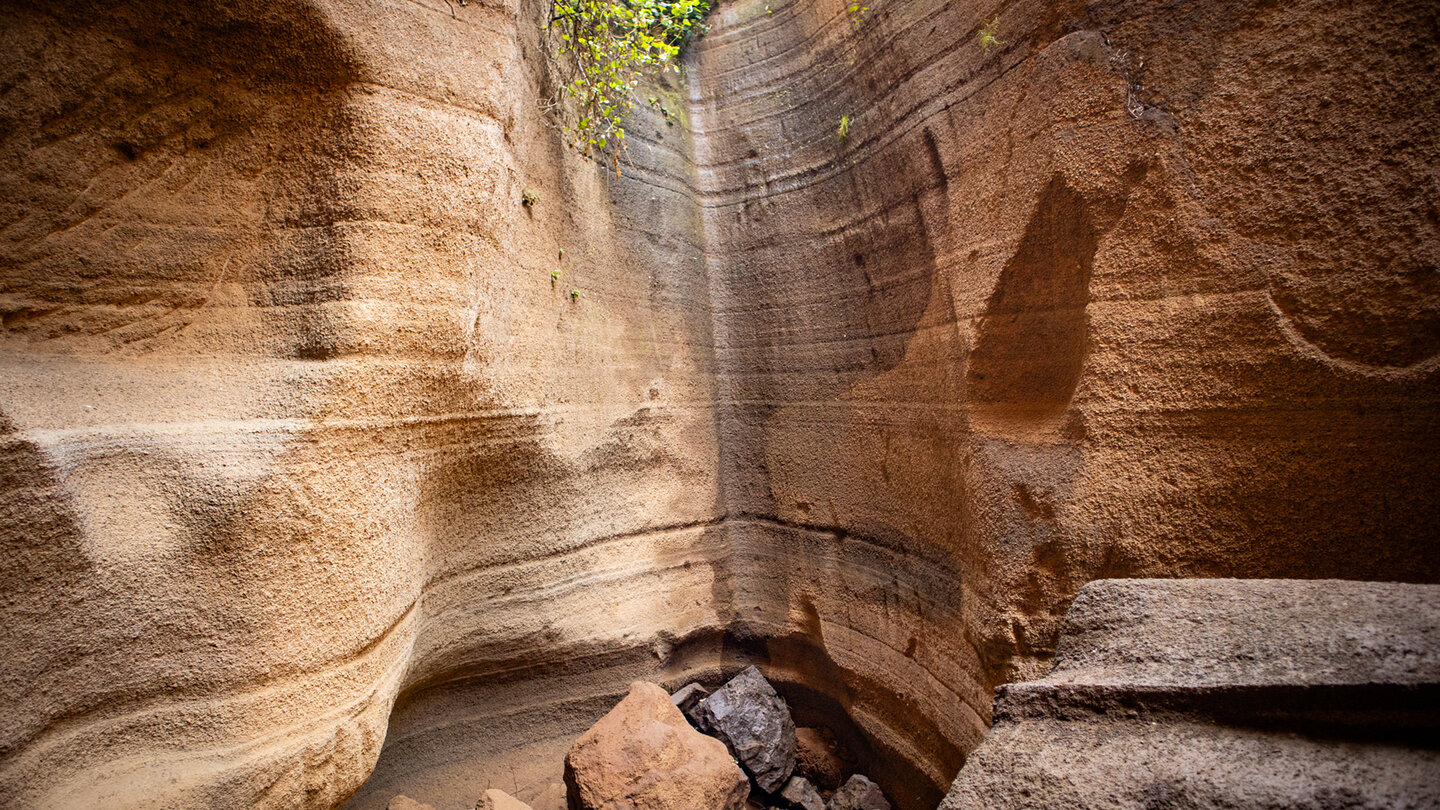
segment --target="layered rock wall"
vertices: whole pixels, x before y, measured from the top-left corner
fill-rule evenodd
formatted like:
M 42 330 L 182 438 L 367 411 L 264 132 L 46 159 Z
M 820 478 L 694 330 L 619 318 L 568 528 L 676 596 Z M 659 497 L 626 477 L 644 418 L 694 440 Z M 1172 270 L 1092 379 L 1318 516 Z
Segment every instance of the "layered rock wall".
M 887 3 L 856 11 L 849 2 L 723 3 L 695 56 L 696 160 L 706 203 L 716 329 L 722 484 L 733 527 L 743 626 L 769 642 L 770 677 L 808 684 L 847 708 L 891 770 L 886 788 L 906 807 L 928 807 L 987 725 L 993 685 L 1044 673 L 1063 610 L 1086 580 L 1117 576 L 1271 576 L 1432 581 L 1440 572 L 1434 551 L 1437 315 L 1436 106 L 1425 86 L 1437 66 L 1434 11 L 1420 4 Z M 988 24 L 1001 42 L 986 48 L 978 35 Z
M 4 4 L 0 194 L 0 535 L 5 543 L 0 803 L 9 806 L 333 806 L 367 783 L 354 805 L 381 806 L 398 792 L 432 803 L 471 801 L 492 784 L 528 798 L 559 777 L 562 751 L 638 677 L 672 683 L 760 662 L 805 724 L 827 717 L 902 809 L 933 806 L 989 722 L 991 687 L 1044 671 L 1064 609 L 1084 582 L 1103 576 L 1261 576 L 1436 581 L 1437 322 L 1436 20 L 1426 4 L 886 3 L 853 12 L 837 0 L 723 2 L 665 96 L 678 124 L 641 112 L 620 175 L 566 151 L 535 103 L 548 92 L 538 2 L 289 2 Z M 992 19 L 999 44 L 982 48 L 977 33 Z
M 535 109 L 545 76 L 538 51 L 539 5 L 434 3 L 14 3 L 4 7 L 0 380 L 3 419 L 4 673 L 0 686 L 0 804 L 10 807 L 334 806 L 359 787 L 376 761 L 396 694 L 459 678 L 514 679 L 552 666 L 605 671 L 618 649 L 637 648 L 654 668 L 650 645 L 716 625 L 712 594 L 719 558 L 709 305 L 683 135 L 633 147 L 649 167 L 620 179 L 565 151 Z M 558 691 L 523 691 L 515 706 L 608 700 L 616 685 L 608 675 Z

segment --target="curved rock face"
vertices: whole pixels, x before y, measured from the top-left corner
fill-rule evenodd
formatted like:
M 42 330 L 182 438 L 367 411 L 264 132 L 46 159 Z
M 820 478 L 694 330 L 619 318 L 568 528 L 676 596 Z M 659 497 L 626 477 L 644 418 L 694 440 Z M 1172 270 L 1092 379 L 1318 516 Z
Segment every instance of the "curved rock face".
M 5 617 L 0 707 L 0 806 L 333 807 L 358 788 L 375 764 L 396 694 L 430 682 L 515 675 L 523 666 L 603 670 L 617 649 L 638 648 L 656 666 L 648 645 L 717 625 L 712 591 L 720 558 L 708 297 L 677 135 L 644 153 L 654 172 L 620 184 L 562 149 L 536 114 L 535 8 L 472 5 L 456 16 L 436 3 L 104 3 L 74 7 L 13 3 L 3 9 L 3 350 L 0 354 Z M 551 697 L 584 701 L 574 686 Z
M 847 4 L 737 0 L 718 7 L 681 84 L 662 88 L 682 122 L 639 117 L 620 178 L 564 150 L 533 102 L 546 91 L 537 1 L 137 3 L 110 1 L 50 8 L 4 3 L 0 85 L 0 536 L 5 540 L 0 805 L 331 807 L 357 791 L 355 806 L 381 807 L 399 792 L 438 806 L 499 786 L 526 800 L 559 779 L 563 751 L 639 677 L 677 686 L 760 663 L 804 725 L 831 724 L 901 809 L 932 806 L 988 724 L 992 686 L 1042 671 L 1066 605 L 1096 576 L 1263 576 L 1436 580 L 1437 323 L 1436 52 L 1428 4 L 1018 3 L 1000 7 L 905 0 L 850 13 Z M 976 34 L 996 15 L 999 44 L 982 49 Z
M 1270 576 L 1433 581 L 1440 572 L 1434 546 L 1436 411 L 1435 347 L 1440 239 L 1433 203 L 1437 100 L 1421 87 L 1438 62 L 1425 4 L 1159 5 L 1148 2 L 881 4 L 857 14 L 841 3 L 724 3 L 695 57 L 696 150 L 706 201 L 719 374 L 722 481 L 736 549 L 737 619 L 766 646 L 770 678 L 806 685 L 846 709 L 866 735 L 884 788 L 902 807 L 929 807 L 989 721 L 991 686 L 1044 673 L 1064 609 L 1082 583 L 1101 576 Z M 977 34 L 990 22 L 1001 44 L 983 48 Z

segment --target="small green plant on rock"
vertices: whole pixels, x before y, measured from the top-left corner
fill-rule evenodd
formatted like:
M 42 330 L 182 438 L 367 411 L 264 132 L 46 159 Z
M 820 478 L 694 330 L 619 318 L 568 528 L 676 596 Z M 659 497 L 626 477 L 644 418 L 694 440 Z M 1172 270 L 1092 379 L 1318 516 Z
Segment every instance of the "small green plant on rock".
M 532 209 L 539 201 L 539 195 L 528 189 L 527 189 L 522 192 L 521 205 L 528 209 Z
M 850 5 L 847 10 L 854 28 L 859 29 L 864 21 L 865 17 L 870 10 L 868 6 L 864 6 L 857 2 Z
M 581 295 L 580 290 L 572 288 L 569 293 L 572 301 L 578 301 Z
M 984 25 L 980 30 L 978 35 L 980 44 L 984 52 L 988 54 L 989 49 L 993 46 L 1002 46 L 1010 44 L 1001 40 L 996 36 L 996 32 L 998 25 L 999 17 L 997 16 Z
M 665 107 L 658 97 L 654 96 L 650 96 L 647 103 L 661 113 L 666 122 L 667 126 L 673 126 L 679 117 L 672 111 Z
M 851 129 L 851 117 L 847 114 L 841 116 L 837 132 L 837 138 L 842 141 L 848 139 Z

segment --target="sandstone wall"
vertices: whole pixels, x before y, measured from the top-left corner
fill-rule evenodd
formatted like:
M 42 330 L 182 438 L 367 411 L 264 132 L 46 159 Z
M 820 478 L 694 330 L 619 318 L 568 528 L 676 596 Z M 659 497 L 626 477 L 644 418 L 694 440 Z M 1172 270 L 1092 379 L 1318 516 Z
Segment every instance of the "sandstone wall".
M 1102 576 L 1281 576 L 1436 581 L 1437 299 L 1436 18 L 1426 4 L 982 3 L 897 0 L 853 16 L 839 0 L 724 2 L 672 88 L 682 123 L 637 122 L 621 178 L 564 150 L 534 106 L 546 89 L 538 2 L 293 2 L 4 4 L 0 66 L 0 417 L 4 607 L 0 805 L 332 807 L 368 782 L 352 804 L 379 807 L 397 792 L 458 807 L 492 784 L 528 797 L 559 775 L 562 750 L 638 676 L 672 683 L 760 661 L 804 718 L 845 712 L 849 735 L 902 809 L 932 806 L 988 724 L 991 686 L 1044 671 L 1064 609 L 1083 582 Z M 1000 46 L 981 49 L 977 30 L 995 17 Z
M 695 58 L 696 158 L 706 201 L 719 368 L 722 481 L 735 535 L 742 618 L 769 646 L 777 671 L 846 705 L 892 770 L 885 785 L 907 807 L 928 807 L 983 732 L 996 683 L 1044 674 L 1064 608 L 1086 580 L 1118 576 L 1270 576 L 1433 581 L 1440 573 L 1435 541 L 1440 242 L 1437 192 L 1436 14 L 1426 3 L 876 2 L 858 16 L 845 1 L 723 3 Z M 1002 44 L 984 49 L 977 35 L 990 20 Z
M 3 8 L 3 237 L 0 241 L 0 411 L 3 415 L 4 673 L 0 683 L 0 806 L 331 807 L 357 789 L 375 763 L 395 695 L 431 683 L 562 664 L 580 671 L 615 665 L 603 656 L 650 645 L 714 625 L 717 500 L 709 305 L 683 137 L 632 146 L 650 168 L 621 181 L 565 151 L 535 111 L 542 83 L 535 6 L 394 2 L 268 3 L 12 3 Z M 620 683 L 525 694 L 520 703 L 580 701 L 624 686 Z

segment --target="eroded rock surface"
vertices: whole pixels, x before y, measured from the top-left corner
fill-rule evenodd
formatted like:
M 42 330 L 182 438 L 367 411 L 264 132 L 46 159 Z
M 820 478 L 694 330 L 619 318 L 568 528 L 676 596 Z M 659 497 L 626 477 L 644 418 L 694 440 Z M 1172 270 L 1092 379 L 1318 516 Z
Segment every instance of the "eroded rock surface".
M 1054 671 L 1042 680 L 1003 686 L 996 696 L 996 725 L 965 766 L 941 808 L 951 810 L 1075 807 L 1133 810 L 1163 806 L 1210 808 L 1423 808 L 1440 804 L 1440 755 L 1423 742 L 1440 732 L 1435 696 L 1440 690 L 1440 587 L 1332 581 L 1220 580 L 1107 580 L 1086 585 L 1067 616 Z
M 846 741 L 902 810 L 931 809 L 990 721 L 992 687 L 1045 672 L 1065 609 L 1084 582 L 1103 576 L 1265 576 L 1440 580 L 1436 265 L 1437 65 L 1431 3 L 1015 2 L 1000 8 L 896 0 L 852 19 L 844 2 L 726 1 L 687 57 L 687 82 L 657 88 L 680 121 L 640 111 L 620 176 L 565 150 L 535 102 L 554 88 L 541 63 L 544 2 L 319 1 L 8 3 L 0 14 L 0 521 L 4 672 L 0 686 L 0 806 L 333 807 L 381 808 L 399 792 L 458 807 L 498 783 L 529 799 L 557 780 L 564 748 L 640 677 L 674 686 L 757 661 L 804 724 L 849 712 Z M 991 19 L 1001 45 L 984 49 L 975 35 Z
M 399 792 L 441 807 L 471 806 L 487 785 L 517 785 L 524 798 L 559 779 L 564 750 L 636 678 L 667 678 L 664 640 L 701 636 L 726 623 L 714 594 L 723 576 L 708 290 L 682 132 L 629 151 L 652 171 L 617 179 L 560 146 L 534 103 L 541 93 L 540 3 L 375 2 L 272 0 L 214 3 L 102 1 L 81 6 L 0 2 L 0 275 L 0 571 L 6 632 L 0 642 L 0 807 L 333 808 L 373 775 L 383 740 L 402 767 L 380 769 L 356 804 L 379 809 Z M 466 700 L 446 702 L 456 689 L 477 685 Z M 702 641 L 691 662 L 708 670 Z
M 833 733 L 825 729 L 809 727 L 796 728 L 796 773 L 806 778 L 821 790 L 832 791 L 838 789 L 853 768 L 839 750 Z
M 498 789 L 487 789 L 475 806 L 474 810 L 532 810 L 531 806 Z
M 1440 232 L 1426 192 L 1440 159 L 1440 98 L 1429 89 L 1440 66 L 1430 3 L 1163 4 L 1151 2 L 875 3 L 857 24 L 844 4 L 722 3 L 694 54 L 696 154 L 708 212 L 724 491 L 735 550 L 735 618 L 763 644 L 771 682 L 809 687 L 792 711 L 846 706 L 870 743 L 863 769 L 905 810 L 932 808 L 989 723 L 993 686 L 1045 673 L 1065 610 L 1083 583 L 1099 577 L 1323 577 L 1434 582 L 1440 578 L 1437 355 L 1440 291 L 1429 268 L 1440 267 Z M 992 20 L 1001 46 L 982 47 L 977 33 Z
M 799 810 L 826 810 L 826 803 L 814 785 L 802 776 L 791 776 L 779 791 L 780 798 L 790 806 Z
M 567 792 L 564 783 L 553 783 L 538 794 L 530 803 L 534 810 L 567 810 Z
M 741 810 L 751 787 L 748 779 L 728 753 L 724 744 L 693 729 L 659 686 L 638 681 L 631 686 L 630 694 L 574 743 L 565 759 L 565 776 L 572 810 L 626 810 L 630 808 L 650 808 L 654 810 L 693 810 L 697 808 Z

